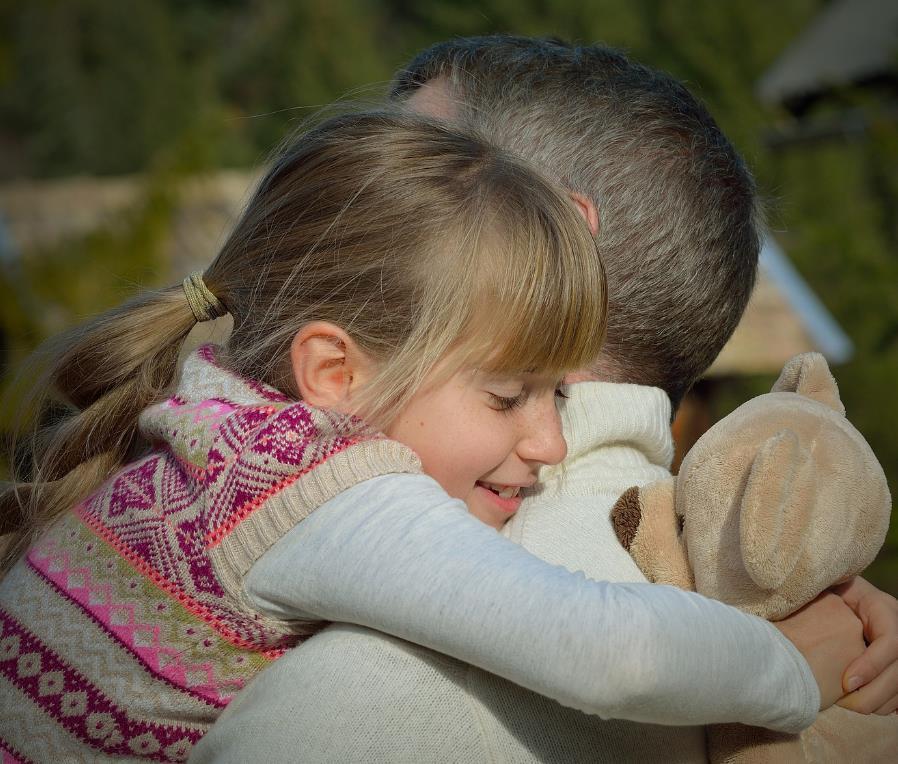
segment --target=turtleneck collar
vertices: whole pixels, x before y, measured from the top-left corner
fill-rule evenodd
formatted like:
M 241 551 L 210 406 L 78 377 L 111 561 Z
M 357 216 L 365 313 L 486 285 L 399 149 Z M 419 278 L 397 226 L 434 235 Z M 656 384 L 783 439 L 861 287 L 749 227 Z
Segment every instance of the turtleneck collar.
M 668 396 L 658 388 L 627 384 L 599 382 L 586 382 L 570 385 L 568 398 L 561 407 L 562 425 L 568 447 L 568 456 L 561 465 L 545 468 L 541 471 L 540 480 L 544 486 L 575 480 L 580 476 L 592 478 L 604 467 L 618 472 L 621 468 L 646 469 L 660 476 L 668 471 L 673 457 L 674 447 L 670 424 L 671 405 Z

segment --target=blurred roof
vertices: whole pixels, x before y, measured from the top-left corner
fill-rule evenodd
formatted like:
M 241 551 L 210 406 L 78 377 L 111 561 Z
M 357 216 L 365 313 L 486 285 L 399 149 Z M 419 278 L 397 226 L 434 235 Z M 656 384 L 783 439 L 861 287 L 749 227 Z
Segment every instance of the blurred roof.
M 835 87 L 896 75 L 898 68 L 898 0 L 833 0 L 806 28 L 767 71 L 758 83 L 757 92 L 760 99 L 767 103 L 791 105 Z
M 128 224 L 128 212 L 146 200 L 147 180 L 141 176 L 97 177 L 78 176 L 55 180 L 28 180 L 0 184 L 0 216 L 5 224 L 6 232 L 19 252 L 34 252 L 106 227 Z M 165 257 L 176 272 L 185 275 L 195 268 L 203 266 L 213 258 L 243 207 L 259 178 L 258 171 L 224 170 L 210 175 L 198 176 L 179 181 L 177 187 L 178 204 L 166 245 Z
M 852 356 L 853 348 L 851 341 L 790 262 L 776 241 L 768 236 L 764 243 L 760 257 L 758 280 L 747 310 L 735 332 L 708 372 L 706 376 L 778 372 L 789 358 L 799 353 L 814 351 L 822 353 L 831 364 L 845 363 Z

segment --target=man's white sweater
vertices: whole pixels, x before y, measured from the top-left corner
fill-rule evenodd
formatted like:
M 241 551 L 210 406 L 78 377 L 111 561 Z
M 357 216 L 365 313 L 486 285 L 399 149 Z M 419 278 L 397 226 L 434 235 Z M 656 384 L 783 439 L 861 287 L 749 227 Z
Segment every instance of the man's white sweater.
M 589 716 L 475 667 L 384 634 L 356 626 L 335 624 L 285 657 L 242 692 L 196 750 L 195 761 L 364 761 L 369 762 L 704 761 L 704 746 L 701 728 L 662 726 Z M 567 684 L 599 685 L 598 700 L 588 702 L 577 692 L 568 698 L 552 684 L 554 665 L 581 665 L 582 644 L 552 621 L 544 624 L 553 641 L 547 649 L 543 633 L 533 634 L 534 663 L 522 677 L 512 661 L 504 675 L 579 707 L 608 704 L 592 711 L 607 716 L 662 720 L 668 724 L 728 719 L 784 727 L 811 722 L 819 699 L 806 666 L 776 630 L 755 620 L 734 627 L 735 610 L 704 610 L 702 600 L 681 601 L 682 593 L 643 584 L 636 589 L 653 595 L 643 605 L 670 614 L 672 649 L 659 628 L 648 646 L 634 634 L 633 653 L 645 656 L 655 652 L 664 659 L 653 670 L 678 678 L 693 696 L 628 696 L 616 712 L 609 697 L 601 695 L 603 676 L 568 676 Z M 562 416 L 570 454 L 564 466 L 544 471 L 540 493 L 529 498 L 504 533 L 542 559 L 599 581 L 644 582 L 643 576 L 617 542 L 607 514 L 624 489 L 667 476 L 672 452 L 668 399 L 659 389 L 586 382 L 573 387 Z M 451 632 L 460 618 L 470 622 L 455 655 L 494 669 L 504 651 L 517 654 L 528 649 L 519 642 L 497 645 L 488 611 L 456 612 L 444 591 L 436 616 L 422 608 L 422 620 L 436 620 L 436 632 Z M 360 586 L 373 594 L 337 612 L 327 610 L 336 588 L 322 581 L 310 601 L 307 583 L 286 609 L 302 603 L 302 614 L 365 622 L 380 587 Z M 298 562 L 297 550 L 284 547 L 293 556 L 265 561 L 247 585 L 251 595 L 276 613 L 285 585 L 277 579 Z M 616 665 L 625 666 L 637 682 L 627 643 L 613 640 L 614 634 L 632 632 L 632 624 L 620 623 L 608 632 L 607 684 L 615 694 L 627 695 Z M 698 642 L 719 629 L 707 666 L 683 649 L 683 629 L 693 611 L 702 628 L 695 632 Z M 299 572 L 307 578 L 354 542 L 351 530 Z M 376 626 L 427 644 L 434 630 L 408 631 L 387 621 Z M 746 678 L 745 692 L 721 691 L 716 675 L 733 677 L 741 671 Z M 758 679 L 755 667 L 780 651 L 779 664 L 768 664 L 769 676 Z M 756 628 L 769 629 L 769 643 L 757 634 L 738 645 L 735 638 Z M 315 515 L 293 530 L 312 538 Z M 483 589 L 493 585 L 489 568 L 484 568 Z M 665 610 L 667 596 L 676 598 L 677 610 Z M 397 610 L 404 610 L 402 593 L 396 591 Z M 455 645 L 435 644 L 430 645 L 452 653 Z M 699 696 L 704 687 L 713 704 Z M 510 617 L 494 610 L 497 620 Z M 304 558 L 312 546 L 305 540 Z M 605 604 L 616 612 L 613 598 Z
M 540 489 L 505 527 L 504 534 L 542 559 L 585 574 L 594 581 L 645 582 L 644 576 L 618 541 L 610 522 L 610 509 L 625 489 L 668 477 L 674 449 L 670 427 L 670 401 L 661 389 L 632 385 L 599 383 L 573 385 L 562 416 L 569 454 L 563 465 L 543 469 Z M 467 666 L 467 681 L 476 702 L 484 703 L 482 740 L 490 755 L 483 761 L 508 762 L 649 762 L 706 762 L 704 735 L 702 727 L 670 727 L 599 718 L 573 712 L 541 696 Z M 503 715 L 489 712 L 491 708 L 510 709 Z

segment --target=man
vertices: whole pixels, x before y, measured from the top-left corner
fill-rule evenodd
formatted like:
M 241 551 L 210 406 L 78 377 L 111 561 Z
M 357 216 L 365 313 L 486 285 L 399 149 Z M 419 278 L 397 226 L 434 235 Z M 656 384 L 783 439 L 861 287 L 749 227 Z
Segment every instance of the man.
M 709 366 L 738 323 L 752 289 L 759 247 L 759 223 L 752 177 L 705 109 L 676 81 L 600 46 L 577 48 L 556 41 L 509 37 L 487 37 L 441 43 L 421 53 L 395 79 L 391 97 L 411 109 L 473 129 L 533 162 L 568 188 L 596 236 L 608 275 L 609 321 L 603 354 L 575 377 L 562 417 L 570 453 L 564 467 L 541 475 L 543 487 L 505 528 L 506 535 L 540 557 L 599 580 L 643 581 L 642 575 L 616 541 L 608 520 L 608 509 L 623 489 L 665 476 L 671 459 L 670 415 L 697 377 Z M 465 664 L 359 627 L 334 626 L 283 659 L 226 712 L 230 732 L 209 741 L 206 753 L 217 751 L 236 761 L 253 750 L 310 761 L 699 761 L 705 758 L 701 728 L 664 727 L 586 716 Z M 852 699 L 857 709 L 888 712 L 898 705 L 898 654 L 890 643 L 898 632 L 898 603 L 858 580 L 845 587 L 843 597 L 864 619 L 872 646 L 847 675 L 879 676 Z M 278 709 L 254 700 L 280 691 Z

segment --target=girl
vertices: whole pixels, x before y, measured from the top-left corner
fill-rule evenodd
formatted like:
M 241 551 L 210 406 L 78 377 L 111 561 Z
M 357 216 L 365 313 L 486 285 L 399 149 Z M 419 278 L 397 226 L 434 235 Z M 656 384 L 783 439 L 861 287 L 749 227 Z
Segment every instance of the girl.
M 49 371 L 37 395 L 57 394 L 72 410 L 35 443 L 32 481 L 17 488 L 27 526 L 16 547 L 28 549 L 0 584 L 0 740 L 10 756 L 42 761 L 121 757 L 182 761 L 239 688 L 324 620 L 348 620 L 388 631 L 471 661 L 584 710 L 639 718 L 647 693 L 656 693 L 672 721 L 684 721 L 674 701 L 682 693 L 704 690 L 689 714 L 715 722 L 725 698 L 728 718 L 790 730 L 810 724 L 821 700 L 813 674 L 790 642 L 760 620 L 684 592 L 594 584 L 537 561 L 465 512 L 497 527 L 516 509 L 518 490 L 533 484 L 538 468 L 565 456 L 554 401 L 558 378 L 598 355 L 606 299 L 600 261 L 580 216 L 554 187 L 481 141 L 414 118 L 365 113 L 331 120 L 298 139 L 273 165 L 222 251 L 201 277 L 131 301 L 48 345 Z M 641 632 L 690 645 L 695 655 L 721 665 L 712 682 L 659 663 L 646 672 L 647 650 L 625 657 L 619 647 Z M 228 311 L 235 323 L 225 349 L 203 347 L 186 362 L 177 390 L 168 397 L 182 340 L 194 324 Z M 359 574 L 329 575 L 345 545 Z M 405 499 L 423 505 L 414 522 L 390 507 Z M 622 697 L 605 689 L 615 675 L 634 688 Z M 754 659 L 730 668 L 725 657 L 735 649 Z M 359 514 L 339 510 L 363 503 L 366 527 L 359 531 Z

